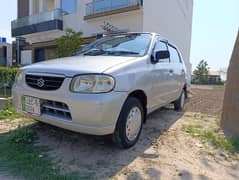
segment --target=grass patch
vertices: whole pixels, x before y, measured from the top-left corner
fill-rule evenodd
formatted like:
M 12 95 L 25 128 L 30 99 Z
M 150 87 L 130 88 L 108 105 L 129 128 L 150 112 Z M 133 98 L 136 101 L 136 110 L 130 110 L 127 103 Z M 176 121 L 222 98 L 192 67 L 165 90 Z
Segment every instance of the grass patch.
M 34 146 L 34 142 L 37 138 L 37 135 L 29 128 L 25 127 L 16 130 L 4 135 L 0 135 L 0 173 L 3 174 L 30 180 L 33 179 L 40 180 L 44 179 L 70 180 L 79 179 L 78 174 L 62 175 L 61 176 L 59 167 L 52 163 L 51 159 L 47 155 L 48 149 L 45 147 L 39 147 Z
M 16 111 L 13 106 L 11 102 L 10 101 L 7 105 L 6 109 L 2 110 L 0 110 L 0 120 L 11 120 L 23 117 L 24 116 L 20 114 L 16 112 Z
M 220 130 L 216 129 L 210 128 L 205 129 L 202 125 L 198 125 L 190 125 L 184 126 L 184 130 L 188 133 L 194 137 L 198 137 L 203 141 L 205 141 L 210 143 L 218 148 L 220 148 L 227 151 L 231 153 L 238 153 L 239 151 L 239 138 L 234 137 L 230 138 L 226 138 L 221 132 L 220 134 Z
M 201 125 L 188 125 L 183 127 L 187 133 L 191 134 L 193 137 L 199 136 L 201 134 L 199 134 L 201 129 L 204 127 Z
M 46 147 L 40 147 L 34 145 L 38 138 L 36 133 L 29 126 L 20 128 L 23 124 L 24 126 L 32 124 L 34 121 L 30 119 L 25 119 L 23 115 L 17 113 L 13 107 L 11 102 L 9 102 L 5 110 L 0 110 L 0 121 L 2 120 L 6 123 L 11 123 L 11 119 L 12 120 L 19 118 L 23 118 L 21 126 L 19 123 L 19 128 L 15 130 L 5 134 L 0 134 L 0 174 L 12 177 L 16 177 L 21 179 L 32 180 L 64 180 L 87 179 L 95 179 L 95 174 L 90 173 L 86 172 L 82 173 L 75 172 L 68 174 L 63 174 L 60 172 L 60 168 L 57 163 L 53 163 L 52 159 L 47 155 L 50 150 Z

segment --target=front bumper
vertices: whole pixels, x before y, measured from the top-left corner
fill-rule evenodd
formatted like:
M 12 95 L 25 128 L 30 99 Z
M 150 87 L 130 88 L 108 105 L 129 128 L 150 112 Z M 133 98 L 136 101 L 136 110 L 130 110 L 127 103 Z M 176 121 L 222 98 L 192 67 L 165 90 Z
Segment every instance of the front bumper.
M 12 90 L 13 94 L 13 99 L 14 105 L 18 112 L 22 113 L 22 96 L 29 96 L 38 98 L 42 100 L 46 100 L 64 103 L 68 106 L 71 117 L 71 120 L 66 120 L 57 116 L 42 113 L 40 117 L 29 115 L 30 117 L 43 122 L 60 127 L 66 129 L 78 132 L 95 135 L 104 135 L 111 134 L 114 132 L 117 121 L 122 107 L 128 95 L 127 92 L 112 92 L 104 94 L 85 94 L 73 93 L 69 91 L 69 85 L 72 78 L 66 78 L 60 89 L 55 91 L 44 91 L 31 88 L 24 84 L 20 85 L 14 85 Z

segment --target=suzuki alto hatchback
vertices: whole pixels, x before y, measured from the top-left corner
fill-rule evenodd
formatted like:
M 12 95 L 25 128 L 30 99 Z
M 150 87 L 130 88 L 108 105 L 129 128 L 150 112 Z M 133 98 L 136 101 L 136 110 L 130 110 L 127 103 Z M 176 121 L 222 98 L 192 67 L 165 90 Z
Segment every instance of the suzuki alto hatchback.
M 146 116 L 153 111 L 170 103 L 174 104 L 176 110 L 183 110 L 185 99 L 187 96 L 187 77 L 185 65 L 181 55 L 176 47 L 156 33 L 126 33 L 116 35 L 106 36 L 86 46 L 79 52 L 75 56 L 37 63 L 29 66 L 23 67 L 17 75 L 15 83 L 13 87 L 14 104 L 18 112 L 23 113 L 37 120 L 56 126 L 77 132 L 95 135 L 112 135 L 112 140 L 123 148 L 128 148 L 133 146 L 138 141 L 143 124 L 146 120 Z

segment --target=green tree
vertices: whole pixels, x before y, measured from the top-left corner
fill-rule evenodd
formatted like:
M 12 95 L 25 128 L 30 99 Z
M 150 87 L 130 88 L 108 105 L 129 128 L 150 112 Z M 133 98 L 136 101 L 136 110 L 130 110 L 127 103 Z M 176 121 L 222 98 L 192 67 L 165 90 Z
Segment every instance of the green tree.
M 193 73 L 193 78 L 192 76 L 193 83 L 200 84 L 207 84 L 208 82 L 208 73 L 209 69 L 208 64 L 205 60 L 201 60 L 196 68 Z
M 59 57 L 66 57 L 71 56 L 80 49 L 82 48 L 83 40 L 81 37 L 82 36 L 82 32 L 76 32 L 71 29 L 66 29 L 65 34 L 65 35 L 60 38 L 56 40 L 57 48 L 57 53 Z

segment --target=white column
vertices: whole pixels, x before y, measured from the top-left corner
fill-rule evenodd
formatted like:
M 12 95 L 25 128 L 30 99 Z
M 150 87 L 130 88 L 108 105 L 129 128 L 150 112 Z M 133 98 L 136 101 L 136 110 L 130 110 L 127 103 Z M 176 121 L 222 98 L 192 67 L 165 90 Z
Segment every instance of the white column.
M 54 9 L 61 9 L 61 0 L 55 0 L 54 3 Z
M 39 0 L 39 11 L 40 13 L 45 11 L 45 0 Z
M 34 13 L 34 0 L 29 0 L 29 16 L 33 15 Z

